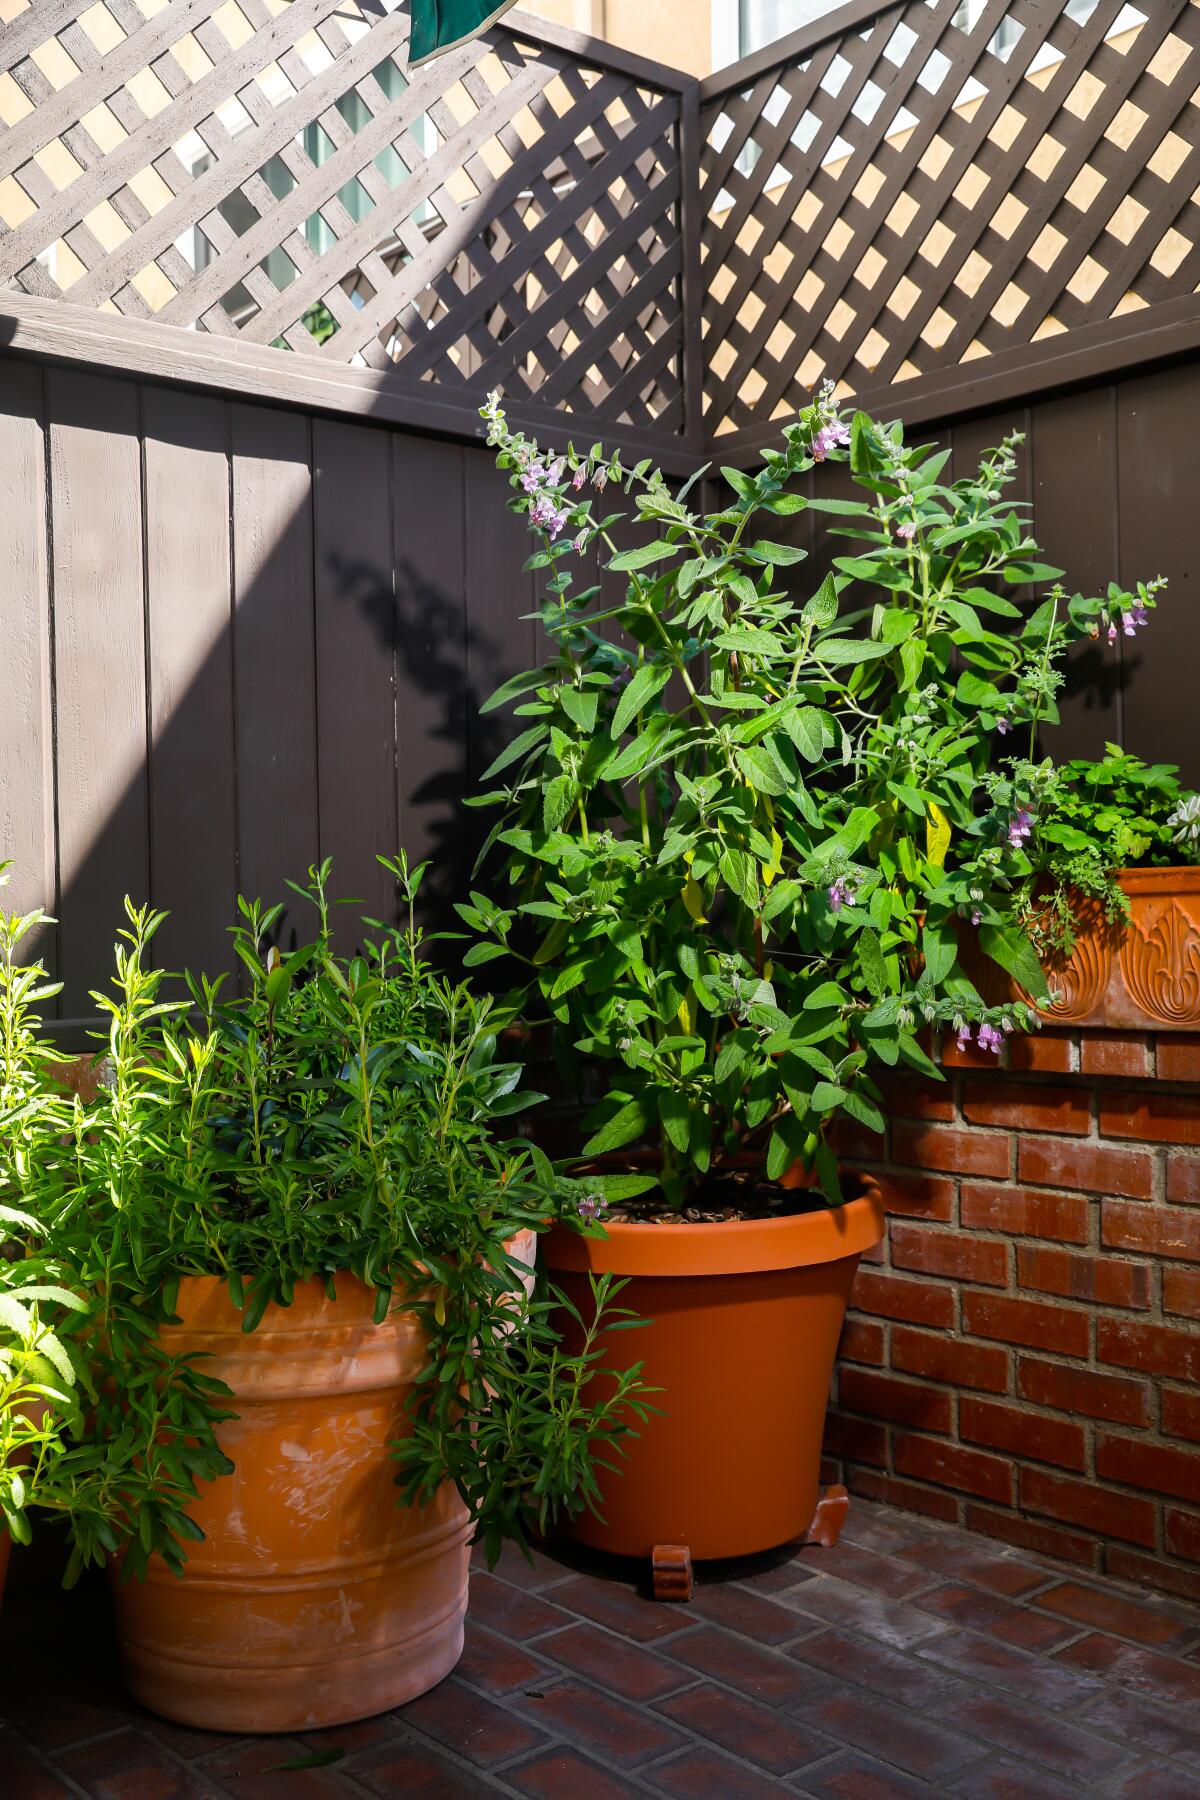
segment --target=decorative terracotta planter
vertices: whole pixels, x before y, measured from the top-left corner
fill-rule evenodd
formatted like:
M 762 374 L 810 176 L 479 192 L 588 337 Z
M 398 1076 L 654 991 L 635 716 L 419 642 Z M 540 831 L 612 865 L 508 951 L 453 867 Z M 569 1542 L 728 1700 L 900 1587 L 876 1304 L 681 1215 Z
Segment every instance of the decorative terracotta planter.
M 544 1244 L 552 1278 L 586 1317 L 589 1273 L 608 1271 L 631 1278 L 620 1299 L 651 1323 L 608 1341 L 606 1355 L 645 1363 L 645 1380 L 663 1390 L 650 1398 L 661 1411 L 624 1442 L 613 1473 L 602 1476 L 602 1520 L 584 1512 L 567 1527 L 572 1539 L 603 1550 L 644 1558 L 661 1545 L 687 1546 L 695 1558 L 738 1557 L 791 1541 L 808 1531 L 817 1509 L 821 1445 L 830 1381 L 852 1280 L 862 1252 L 879 1241 L 885 1228 L 878 1183 L 863 1175 L 857 1196 L 843 1206 L 770 1221 L 721 1224 L 611 1224 L 603 1241 L 554 1230 Z
M 452 1485 L 424 1510 L 398 1506 L 391 1444 L 411 1429 L 406 1407 L 427 1353 L 427 1338 L 411 1312 L 398 1307 L 382 1325 L 372 1323 L 375 1291 L 343 1275 L 333 1302 L 318 1280 L 297 1285 L 292 1307 L 270 1306 L 258 1329 L 247 1335 L 220 1279 L 190 1277 L 181 1284 L 178 1325 L 162 1329 L 172 1353 L 207 1353 L 206 1369 L 230 1385 L 237 1416 L 217 1434 L 236 1471 L 208 1485 L 190 1511 L 206 1538 L 190 1546 L 181 1580 L 154 1558 L 146 1580 L 113 1583 L 125 1680 L 135 1697 L 154 1712 L 192 1726 L 236 1732 L 288 1732 L 331 1726 L 389 1710 L 424 1692 L 449 1674 L 462 1652 L 471 1523 Z M 524 1235 L 509 1248 L 523 1260 L 533 1260 Z
M 1047 983 L 1062 996 L 1057 1004 L 1036 1009 L 1047 1022 L 1111 1029 L 1165 1032 L 1200 1029 L 1200 866 L 1168 869 L 1131 869 L 1120 872 L 1119 883 L 1130 899 L 1130 921 L 1105 922 L 1100 906 L 1088 903 L 1071 958 L 1046 960 Z M 1005 998 L 1026 996 L 996 973 Z

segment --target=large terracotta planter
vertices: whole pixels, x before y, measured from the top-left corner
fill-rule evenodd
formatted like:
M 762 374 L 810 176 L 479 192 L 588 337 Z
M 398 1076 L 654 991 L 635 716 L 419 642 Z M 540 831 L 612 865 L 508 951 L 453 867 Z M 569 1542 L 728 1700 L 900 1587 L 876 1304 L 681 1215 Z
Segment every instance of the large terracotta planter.
M 190 1546 L 182 1580 L 154 1558 L 146 1581 L 115 1582 L 117 1622 L 125 1679 L 134 1696 L 152 1710 L 186 1724 L 235 1732 L 289 1732 L 344 1723 L 394 1708 L 437 1684 L 461 1656 L 467 1595 L 470 1523 L 451 1485 L 422 1511 L 398 1506 L 390 1444 L 408 1432 L 407 1402 L 426 1358 L 426 1337 L 411 1312 L 397 1308 L 383 1325 L 373 1324 L 374 1291 L 343 1275 L 333 1302 L 318 1280 L 297 1285 L 292 1307 L 270 1306 L 257 1330 L 247 1334 L 221 1280 L 191 1277 L 180 1285 L 179 1325 L 163 1328 L 163 1340 L 172 1353 L 206 1352 L 206 1369 L 229 1384 L 238 1418 L 218 1430 L 236 1472 L 207 1485 L 190 1512 L 206 1538 Z M 531 1260 L 531 1252 L 514 1242 L 514 1253 Z
M 1130 920 L 1107 923 L 1100 906 L 1086 901 L 1075 947 L 1070 958 L 1050 958 L 1044 963 L 1048 984 L 1060 997 L 1056 1003 L 1036 1009 L 1046 1022 L 1116 1030 L 1167 1031 L 1200 1029 L 1200 867 L 1124 870 L 1117 877 L 1130 902 Z M 1028 998 L 982 957 L 968 949 L 962 962 L 987 999 Z
M 862 1252 L 880 1240 L 885 1226 L 880 1190 L 872 1178 L 860 1176 L 858 1196 L 843 1206 L 769 1221 L 722 1224 L 611 1224 L 603 1241 L 552 1230 L 544 1245 L 553 1280 L 587 1317 L 589 1273 L 608 1271 L 631 1278 L 620 1299 L 651 1323 L 607 1341 L 608 1359 L 645 1360 L 645 1379 L 663 1390 L 650 1398 L 660 1408 L 613 1460 L 619 1471 L 602 1475 L 602 1520 L 584 1512 L 567 1527 L 573 1539 L 603 1550 L 642 1558 L 664 1543 L 688 1547 L 696 1559 L 746 1555 L 790 1541 L 806 1532 L 816 1512 L 822 1436 L 831 1376 L 852 1281 Z

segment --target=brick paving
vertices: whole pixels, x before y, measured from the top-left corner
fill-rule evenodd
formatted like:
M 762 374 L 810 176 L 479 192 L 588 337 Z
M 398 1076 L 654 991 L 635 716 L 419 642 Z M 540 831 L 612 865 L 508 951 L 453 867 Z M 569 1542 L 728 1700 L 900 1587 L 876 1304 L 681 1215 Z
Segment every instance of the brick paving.
M 1139 1592 L 966 1533 L 857 1500 L 838 1548 L 784 1551 L 706 1573 L 691 1606 L 657 1606 L 640 1590 L 638 1569 L 593 1558 L 539 1554 L 532 1570 L 516 1557 L 474 1577 L 466 1654 L 452 1678 L 407 1707 L 362 1723 L 289 1738 L 235 1738 L 157 1722 L 124 1697 L 114 1672 L 103 1583 L 66 1595 L 16 1588 L 0 1623 L 0 1797 L 4 1800 L 334 1800 L 370 1796 L 444 1800 L 493 1795 L 602 1800 L 634 1795 L 733 1800 L 788 1793 L 818 1800 L 898 1800 L 939 1794 L 978 1800 L 1045 1800 L 1078 1794 L 1178 1800 L 1200 1796 L 1200 1607 Z

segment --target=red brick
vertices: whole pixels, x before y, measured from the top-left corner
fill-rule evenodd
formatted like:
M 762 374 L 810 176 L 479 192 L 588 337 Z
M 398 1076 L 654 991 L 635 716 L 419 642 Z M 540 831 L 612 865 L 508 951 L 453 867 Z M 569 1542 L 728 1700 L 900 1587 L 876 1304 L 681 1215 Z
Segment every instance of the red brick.
M 1157 1048 L 1157 1074 L 1159 1079 L 1165 1081 L 1200 1082 L 1200 1034 L 1192 1033 L 1164 1034 L 1159 1038 Z
M 960 1503 L 948 1493 L 899 1480 L 875 1470 L 852 1468 L 846 1471 L 845 1482 L 851 1492 L 881 1503 L 948 1522 L 957 1522 Z
M 952 1430 L 952 1402 L 949 1393 L 916 1383 L 854 1369 L 845 1369 L 840 1374 L 838 1391 L 839 1405 L 858 1413 L 916 1427 L 933 1432 L 948 1433 Z
M 1150 1198 L 1153 1182 L 1153 1160 L 1148 1153 L 1103 1146 L 1067 1143 L 1051 1138 L 1026 1137 L 1019 1140 L 1018 1159 L 1019 1180 L 1098 1193 L 1145 1199 Z
M 879 1082 L 884 1098 L 884 1109 L 889 1117 L 920 1120 L 953 1121 L 957 1115 L 952 1085 L 905 1074 L 889 1074 Z
M 1086 1467 L 1085 1434 L 1082 1426 L 1032 1413 L 1019 1407 L 965 1396 L 959 1402 L 959 1434 L 964 1440 L 1007 1451 L 1016 1456 L 1052 1463 L 1081 1472 Z
M 1151 1074 L 1148 1041 L 1144 1033 L 1101 1033 L 1083 1032 L 1080 1046 L 1080 1071 L 1086 1075 L 1134 1078 L 1146 1078 Z
M 895 1467 L 898 1473 L 924 1480 L 1006 1504 L 1012 1504 L 1012 1466 L 1007 1460 L 937 1440 L 900 1433 L 895 1442 Z
M 889 1215 L 899 1214 L 947 1222 L 953 1217 L 955 1185 L 952 1179 L 889 1169 L 885 1178 L 885 1203 Z
M 1138 1369 L 1153 1375 L 1169 1375 L 1175 1379 L 1200 1382 L 1200 1333 L 1131 1320 L 1099 1318 L 1097 1322 L 1097 1356 L 1099 1361 L 1121 1367 Z
M 964 1088 L 963 1115 L 974 1124 L 1086 1136 L 1091 1124 L 1090 1099 L 1086 1091 L 1062 1086 L 1048 1086 L 1033 1082 L 1023 1083 L 979 1080 L 968 1081 Z
M 1102 1205 L 1101 1241 L 1107 1246 L 1200 1263 L 1200 1210 L 1105 1199 Z
M 1072 1582 L 1063 1582 L 1037 1596 L 1029 1604 L 1062 1618 L 1153 1647 L 1178 1646 L 1190 1635 L 1177 1618 L 1167 1612 L 1143 1605 L 1117 1594 Z
M 1001 1287 L 1007 1286 L 1008 1253 L 1005 1244 L 932 1226 L 893 1224 L 890 1234 L 892 1264 L 898 1268 Z
M 1150 1091 L 1125 1094 L 1115 1093 L 1101 1096 L 1100 1129 L 1104 1136 L 1135 1138 L 1157 1143 L 1200 1144 L 1200 1105 L 1194 1095 Z
M 1200 1158 L 1183 1155 L 1173 1155 L 1168 1158 L 1167 1175 L 1167 1197 L 1169 1201 L 1200 1203 Z
M 1088 1569 L 1095 1569 L 1099 1549 L 1093 1540 L 1010 1513 L 997 1512 L 976 1503 L 968 1503 L 963 1521 L 968 1529 L 1033 1552 L 1058 1558 Z
M 1104 1435 L 1099 1440 L 1096 1455 L 1096 1472 L 1101 1477 L 1160 1494 L 1170 1494 L 1191 1502 L 1200 1502 L 1200 1457 L 1193 1451 L 1152 1444 L 1143 1439 Z
M 1074 1041 L 1069 1034 L 1044 1030 L 1009 1038 L 1007 1049 L 1008 1067 L 1014 1071 L 1070 1073 L 1076 1066 Z
M 1180 1389 L 1164 1388 L 1161 1395 L 1161 1426 L 1163 1435 L 1186 1438 L 1200 1442 L 1200 1393 Z
M 887 1450 L 888 1436 L 886 1428 L 873 1422 L 847 1415 L 832 1408 L 827 1415 L 824 1436 L 825 1451 L 837 1457 L 884 1467 L 887 1463 Z
M 1150 1385 L 1127 1378 L 1107 1375 L 1022 1356 L 1018 1363 L 1018 1390 L 1023 1398 L 1036 1404 L 1125 1425 L 1146 1425 L 1150 1417 Z
M 955 1298 L 952 1288 L 939 1283 L 881 1274 L 871 1270 L 860 1269 L 855 1279 L 850 1303 L 857 1309 L 878 1316 L 947 1329 L 953 1326 L 955 1317 Z
M 1168 1562 L 1160 1556 L 1143 1554 L 1117 1545 L 1106 1545 L 1104 1549 L 1105 1570 L 1109 1574 L 1151 1590 L 1167 1590 L 1200 1604 L 1200 1572 L 1195 1572 Z
M 1165 1544 L 1169 1552 L 1188 1560 L 1200 1562 L 1200 1515 L 1184 1512 L 1168 1507 L 1165 1512 Z
M 1150 1302 L 1150 1265 L 1047 1248 L 1022 1245 L 1018 1247 L 1018 1283 L 1020 1287 L 1073 1299 L 1120 1307 L 1146 1309 Z
M 847 1318 L 840 1341 L 838 1354 L 840 1359 L 882 1367 L 884 1360 L 884 1332 L 881 1325 L 855 1318 Z
M 1186 1268 L 1167 1267 L 1163 1273 L 1163 1308 L 1165 1312 L 1179 1314 L 1194 1318 L 1200 1318 L 1200 1271 Z
M 1009 1352 L 994 1346 L 975 1344 L 898 1325 L 893 1329 L 891 1343 L 891 1364 L 894 1369 L 963 1387 L 975 1388 L 991 1392 L 1004 1392 L 1008 1384 Z
M 930 1125 L 899 1122 L 892 1127 L 893 1157 L 900 1163 L 933 1170 L 1005 1177 L 1011 1170 L 1011 1140 L 1005 1135 L 943 1125 Z
M 1023 1187 L 998 1187 L 985 1184 L 963 1183 L 960 1207 L 960 1222 L 965 1226 L 1081 1244 L 1088 1242 L 1090 1206 L 1088 1201 L 1078 1196 L 1036 1191 Z
M 1115 1493 L 1091 1482 L 1072 1479 L 1029 1467 L 1020 1469 L 1020 1508 L 1141 1545 L 1153 1546 L 1155 1541 L 1155 1507 L 1151 1501 Z
M 991 1294 L 968 1292 L 963 1295 L 964 1328 L 969 1334 L 1080 1357 L 1088 1355 L 1090 1314 L 1040 1302 Z

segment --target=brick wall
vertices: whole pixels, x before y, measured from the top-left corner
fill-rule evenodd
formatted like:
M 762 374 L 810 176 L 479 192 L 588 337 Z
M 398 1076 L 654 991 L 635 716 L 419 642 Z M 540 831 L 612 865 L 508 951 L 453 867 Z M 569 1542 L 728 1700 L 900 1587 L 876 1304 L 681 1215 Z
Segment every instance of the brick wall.
M 886 1242 L 858 1271 L 826 1436 L 827 1458 L 851 1490 L 1101 1571 L 1200 1599 L 1200 1036 L 1045 1031 L 1007 1044 L 1002 1065 L 948 1043 L 944 1089 L 899 1075 L 889 1083 L 886 1160 L 876 1137 L 865 1135 L 849 1152 L 881 1177 L 890 1218 Z

